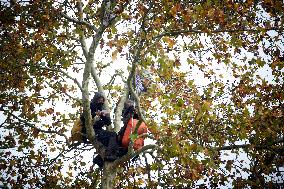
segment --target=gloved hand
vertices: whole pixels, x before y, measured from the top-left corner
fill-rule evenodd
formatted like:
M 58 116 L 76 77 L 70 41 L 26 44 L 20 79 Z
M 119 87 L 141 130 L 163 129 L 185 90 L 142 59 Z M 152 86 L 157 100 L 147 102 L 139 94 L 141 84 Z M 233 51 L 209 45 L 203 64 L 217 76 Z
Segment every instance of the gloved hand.
M 98 111 L 96 114 L 99 116 L 108 116 L 109 117 L 110 116 L 110 112 L 106 110 L 101 110 L 103 111 Z

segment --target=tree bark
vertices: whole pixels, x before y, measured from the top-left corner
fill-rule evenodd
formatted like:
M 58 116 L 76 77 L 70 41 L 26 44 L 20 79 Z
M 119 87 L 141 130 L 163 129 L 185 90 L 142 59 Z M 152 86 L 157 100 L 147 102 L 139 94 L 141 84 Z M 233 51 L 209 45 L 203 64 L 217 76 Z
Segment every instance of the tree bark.
M 114 188 L 114 182 L 116 175 L 117 171 L 116 167 L 115 167 L 113 162 L 111 162 L 105 161 L 104 163 L 103 170 L 103 174 L 101 180 L 101 189 L 110 189 Z

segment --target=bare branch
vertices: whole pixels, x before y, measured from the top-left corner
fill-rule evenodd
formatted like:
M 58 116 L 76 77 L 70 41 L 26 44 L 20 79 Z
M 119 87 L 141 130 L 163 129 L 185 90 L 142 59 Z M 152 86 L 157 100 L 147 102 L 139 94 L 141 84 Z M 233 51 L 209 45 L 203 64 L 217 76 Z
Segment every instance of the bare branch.
M 98 29 L 93 25 L 90 23 L 86 21 L 82 20 L 78 20 L 69 16 L 66 14 L 61 12 L 60 15 L 69 21 L 70 21 L 77 24 L 81 25 L 85 25 L 86 26 L 90 29 L 96 32 L 97 32 Z

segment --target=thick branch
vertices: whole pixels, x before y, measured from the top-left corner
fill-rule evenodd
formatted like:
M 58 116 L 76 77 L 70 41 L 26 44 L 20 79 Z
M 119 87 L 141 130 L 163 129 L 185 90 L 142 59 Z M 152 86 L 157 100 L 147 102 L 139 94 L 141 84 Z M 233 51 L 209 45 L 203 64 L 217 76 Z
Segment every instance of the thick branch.
M 94 57 L 95 51 L 102 37 L 102 35 L 106 27 L 101 24 L 100 28 L 94 36 L 86 58 L 86 62 L 83 75 L 83 80 L 82 84 L 83 88 L 82 95 L 83 106 L 85 121 L 86 130 L 90 141 L 94 141 L 95 137 L 95 132 L 92 126 L 91 119 L 90 105 L 89 94 L 88 86 L 89 84 L 90 75 L 91 73 L 95 81 L 98 88 L 98 90 L 104 94 L 105 99 L 107 98 L 103 92 L 103 89 L 98 76 L 94 67 Z M 108 110 L 110 109 L 109 108 L 108 104 L 105 104 L 107 109 Z
M 85 65 L 83 76 L 82 86 L 83 86 L 82 94 L 83 110 L 85 121 L 86 132 L 90 141 L 94 141 L 95 136 L 95 132 L 92 126 L 91 112 L 90 107 L 89 92 L 88 88 L 89 84 L 89 79 L 91 68 L 92 61 L 91 63 L 88 59 Z
M 114 126 L 115 133 L 116 132 L 118 132 L 120 128 L 121 121 L 122 111 L 124 107 L 124 104 L 127 98 L 128 93 L 128 89 L 127 84 L 124 89 L 124 93 L 121 97 L 118 104 L 117 105 L 115 111 Z

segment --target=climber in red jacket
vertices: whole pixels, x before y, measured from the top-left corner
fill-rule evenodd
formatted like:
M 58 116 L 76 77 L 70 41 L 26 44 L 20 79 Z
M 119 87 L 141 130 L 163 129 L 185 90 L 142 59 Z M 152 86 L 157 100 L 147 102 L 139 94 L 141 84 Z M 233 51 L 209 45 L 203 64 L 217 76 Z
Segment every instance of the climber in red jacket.
M 118 134 L 118 141 L 120 148 L 120 156 L 122 156 L 126 154 L 128 150 L 128 148 L 130 141 L 130 135 L 133 134 L 138 134 L 138 136 L 144 133 L 147 133 L 148 130 L 146 125 L 143 121 L 137 130 L 137 133 L 134 133 L 136 129 L 136 126 L 139 121 L 139 116 L 134 106 L 134 105 L 133 101 L 129 100 L 128 100 L 124 103 L 123 116 L 122 114 L 124 126 L 121 129 Z M 134 150 L 138 150 L 144 146 L 144 139 L 145 138 L 141 137 L 134 140 L 133 146 Z

